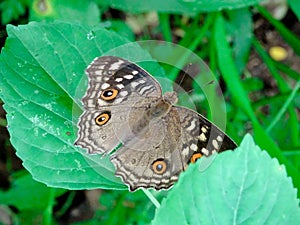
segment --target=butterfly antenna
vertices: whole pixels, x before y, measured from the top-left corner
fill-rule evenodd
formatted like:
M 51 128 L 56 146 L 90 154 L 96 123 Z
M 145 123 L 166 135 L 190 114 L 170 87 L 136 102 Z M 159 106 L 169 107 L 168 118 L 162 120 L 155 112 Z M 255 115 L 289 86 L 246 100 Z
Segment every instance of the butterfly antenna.
M 209 81 L 206 85 L 206 86 L 216 83 L 214 82 L 216 81 L 213 80 Z
M 211 85 L 215 83 L 215 80 L 212 80 L 208 82 L 204 85 L 206 86 Z M 188 94 L 189 94 L 194 91 L 194 88 L 193 88 L 188 91 L 185 92 Z M 190 63 L 189 65 L 191 65 Z M 182 82 L 182 79 L 181 80 Z
M 214 84 L 215 82 L 216 81 L 212 80 L 207 83 L 206 82 L 206 86 Z M 188 94 L 192 93 L 195 89 L 193 88 L 188 91 L 185 92 Z
M 193 88 L 188 91 L 185 92 L 188 94 L 189 94 L 193 92 L 194 90 L 194 88 Z

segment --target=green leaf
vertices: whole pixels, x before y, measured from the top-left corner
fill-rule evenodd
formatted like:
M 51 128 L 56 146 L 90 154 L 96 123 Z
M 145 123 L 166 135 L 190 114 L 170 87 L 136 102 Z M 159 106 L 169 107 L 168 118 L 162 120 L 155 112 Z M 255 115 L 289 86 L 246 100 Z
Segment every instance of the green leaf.
M 20 171 L 17 175 L 16 173 L 10 188 L 8 191 L 0 191 L 0 200 L 1 204 L 11 205 L 15 207 L 19 210 L 41 210 L 39 211 L 45 210 L 49 203 L 49 199 L 51 195 L 51 189 L 41 183 L 37 182 L 33 180 L 30 174 L 24 174 L 23 171 L 21 175 Z M 64 193 L 66 191 L 62 189 L 57 189 L 56 194 L 58 196 Z
M 264 85 L 263 81 L 261 79 L 254 77 L 252 78 L 247 78 L 243 79 L 242 86 L 243 84 L 243 88 L 247 93 L 252 92 L 259 91 L 263 89 Z
M 242 87 L 241 80 L 232 56 L 232 50 L 227 42 L 226 37 L 225 25 L 224 18 L 220 13 L 216 20 L 214 25 L 213 36 L 217 51 L 217 57 L 218 61 L 219 69 L 226 83 L 229 84 L 228 87 L 234 102 L 242 108 L 247 114 L 251 119 L 255 119 L 254 113 L 251 107 L 251 103 L 248 98 L 247 94 Z
M 90 25 L 97 25 L 100 20 L 100 13 L 98 7 L 95 2 L 91 1 L 85 1 L 63 0 L 34 0 L 30 9 L 30 21 L 41 21 L 45 20 L 52 21 L 59 19 L 65 21 L 72 21 L 72 22 L 76 21 Z
M 91 28 L 87 26 L 63 22 L 47 23 L 34 23 L 17 27 L 7 26 L 8 37 L 5 46 L 2 50 L 0 58 L 0 97 L 5 103 L 4 107 L 7 113 L 8 128 L 11 138 L 11 142 L 17 151 L 17 155 L 23 160 L 23 164 L 35 179 L 53 187 L 62 187 L 70 189 L 87 189 L 94 188 L 127 189 L 120 179 L 114 176 L 114 168 L 108 158 L 102 158 L 98 155 L 87 155 L 85 149 L 75 148 L 73 144 L 76 138 L 78 118 L 82 112 L 81 99 L 87 89 L 87 77 L 84 73 L 84 69 L 96 57 L 103 55 L 116 55 L 134 61 L 153 61 L 150 56 L 135 43 L 130 43 L 125 39 L 114 33 L 101 28 Z M 163 71 L 157 64 L 142 64 L 150 73 L 163 75 Z
M 300 224 L 300 215 L 299 202 L 296 196 L 296 189 L 294 189 L 290 177 L 288 179 L 284 166 L 281 166 L 276 159 L 272 159 L 265 151 L 261 151 L 255 144 L 250 135 L 246 135 L 239 148 L 234 151 L 227 151 L 217 155 L 207 158 L 201 158 L 195 165 L 190 165 L 188 170 L 181 175 L 179 181 L 169 193 L 168 197 L 162 202 L 161 206 L 157 211 L 153 224 L 220 224 L 224 225 L 229 224 Z
M 299 21 L 300 19 L 300 12 L 299 7 L 300 9 L 300 2 L 297 0 L 289 0 L 287 1 L 289 6 L 293 12 L 294 12 L 298 19 Z
M 135 40 L 135 37 L 133 32 L 130 28 L 124 21 L 120 20 L 107 20 L 101 24 L 106 28 L 112 30 L 116 32 L 120 35 L 127 38 L 128 40 L 133 41 Z
M 184 13 L 189 13 L 189 14 L 197 12 L 206 12 L 219 11 L 223 9 L 234 9 L 241 8 L 257 4 L 263 0 L 250 0 L 246 1 L 242 0 L 228 0 L 218 1 L 204 0 L 200 1 L 180 0 L 168 0 L 164 1 L 156 0 L 141 1 L 135 0 L 109 0 L 111 7 L 126 11 L 135 12 L 139 12 L 154 11 L 161 12 Z
M 250 53 L 252 37 L 252 32 L 253 34 L 252 28 L 253 24 L 252 23 L 252 16 L 249 9 L 247 8 L 244 8 L 236 10 L 228 11 L 228 14 L 230 18 L 229 25 L 231 26 L 233 38 L 233 50 L 235 62 L 237 68 L 240 75 L 242 73 L 248 61 L 248 57 Z
M 25 8 L 27 4 L 27 0 L 17 0 L 19 1 L 11 0 L 5 0 L 0 3 L 1 17 L 1 23 L 3 24 L 7 24 L 13 20 L 17 20 L 19 17 L 25 13 Z

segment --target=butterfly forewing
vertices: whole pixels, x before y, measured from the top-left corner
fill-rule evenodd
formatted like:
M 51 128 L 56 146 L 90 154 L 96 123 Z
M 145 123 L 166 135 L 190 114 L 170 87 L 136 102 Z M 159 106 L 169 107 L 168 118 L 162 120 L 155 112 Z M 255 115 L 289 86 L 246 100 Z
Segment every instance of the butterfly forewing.
M 134 101 L 137 97 L 144 98 L 154 96 L 159 98 L 162 94 L 161 89 L 157 81 L 144 70 L 135 64 L 121 58 L 109 56 L 97 57 L 88 67 L 86 71 L 88 78 L 88 88 L 86 94 L 82 99 L 85 109 L 93 109 L 100 108 L 104 106 L 115 106 L 123 102 Z M 116 98 L 110 98 L 111 96 L 105 94 L 111 91 L 112 93 L 115 89 Z
M 85 111 L 80 117 L 78 125 L 78 137 L 75 144 L 88 149 L 90 153 L 107 153 L 111 151 L 123 141 L 121 140 L 129 138 L 125 136 L 131 132 L 128 128 L 129 112 L 136 102 L 151 97 L 160 98 L 162 94 L 161 89 L 157 81 L 144 70 L 135 64 L 120 58 L 111 56 L 97 57 L 86 69 L 86 73 L 88 77 L 88 87 L 85 95 L 82 100 Z

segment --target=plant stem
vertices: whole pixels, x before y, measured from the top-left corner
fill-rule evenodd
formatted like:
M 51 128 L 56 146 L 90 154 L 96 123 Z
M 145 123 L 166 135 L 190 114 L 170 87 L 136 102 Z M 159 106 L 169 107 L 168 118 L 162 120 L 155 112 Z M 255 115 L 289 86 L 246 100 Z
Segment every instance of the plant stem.
M 161 207 L 160 206 L 160 204 L 150 191 L 147 189 L 142 189 L 145 194 L 151 201 L 155 206 L 157 208 Z
M 76 192 L 75 191 L 71 191 L 69 194 L 69 196 L 68 196 L 66 201 L 62 207 L 59 211 L 55 213 L 57 216 L 61 216 L 65 214 L 66 212 L 70 207 L 73 201 L 76 194 Z
M 49 196 L 48 205 L 43 214 L 43 224 L 46 225 L 51 225 L 52 223 L 53 207 L 55 203 L 55 197 L 56 189 L 54 188 L 48 188 L 50 189 L 49 192 Z

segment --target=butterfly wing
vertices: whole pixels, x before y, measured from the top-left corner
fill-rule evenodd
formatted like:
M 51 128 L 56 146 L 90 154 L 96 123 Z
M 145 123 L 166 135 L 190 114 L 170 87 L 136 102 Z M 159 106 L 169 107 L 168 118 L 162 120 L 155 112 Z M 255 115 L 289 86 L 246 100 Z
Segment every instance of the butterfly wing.
M 152 123 L 150 129 L 151 133 L 147 135 L 142 135 L 148 137 L 148 140 L 152 140 L 152 142 L 142 141 L 134 139 L 130 140 L 127 144 L 119 148 L 111 157 L 111 161 L 114 165 L 116 169 L 116 175 L 120 177 L 129 187 L 131 191 L 135 190 L 142 187 L 146 188 L 165 189 L 169 188 L 173 183 L 177 181 L 179 174 L 183 169 L 184 163 L 182 158 L 178 151 L 180 147 L 180 119 L 178 113 L 172 109 L 168 115 Z
M 96 109 L 101 108 L 104 106 L 114 106 L 119 105 L 126 100 L 126 105 L 131 99 L 153 97 L 162 97 L 162 92 L 159 83 L 146 71 L 137 65 L 131 62 L 121 58 L 112 56 L 97 57 L 87 68 L 86 71 L 88 78 L 88 88 L 86 93 L 82 100 L 85 109 Z M 108 96 L 102 95 L 111 90 L 116 90 L 112 92 L 113 96 Z
M 131 191 L 135 190 L 142 187 L 147 188 L 162 189 L 166 189 L 172 186 L 178 179 L 180 173 L 187 168 L 188 164 L 203 155 L 207 156 L 213 153 L 235 148 L 236 144 L 225 134 L 218 128 L 202 116 L 194 111 L 181 107 L 173 106 L 169 113 L 155 124 L 151 129 L 155 129 L 155 133 L 152 137 L 153 141 L 160 136 L 161 143 L 145 147 L 142 142 L 134 142 L 129 145 L 121 147 L 117 152 L 112 155 L 111 160 L 116 168 L 116 175 L 121 177 L 124 183 L 128 185 Z
M 175 108 L 178 113 L 180 118 L 181 128 L 181 138 L 183 145 L 181 149 L 181 154 L 185 160 L 184 161 L 188 163 L 192 162 L 199 157 L 203 156 L 208 156 L 214 153 L 221 152 L 229 149 L 233 149 L 237 147 L 236 143 L 227 135 L 211 122 L 201 115 L 192 110 L 182 107 L 175 107 Z
M 161 98 L 162 92 L 160 86 L 152 76 L 144 70 L 135 64 L 126 60 L 117 57 L 109 56 L 97 57 L 88 67 L 86 71 L 88 78 L 88 88 L 86 93 L 82 100 L 85 110 L 79 119 L 78 128 L 78 137 L 75 144 L 89 150 L 89 153 L 107 153 L 114 149 L 125 137 L 120 137 L 116 134 L 125 134 L 130 131 L 127 123 L 130 109 L 135 105 L 137 101 L 142 102 L 141 99 L 156 98 Z

